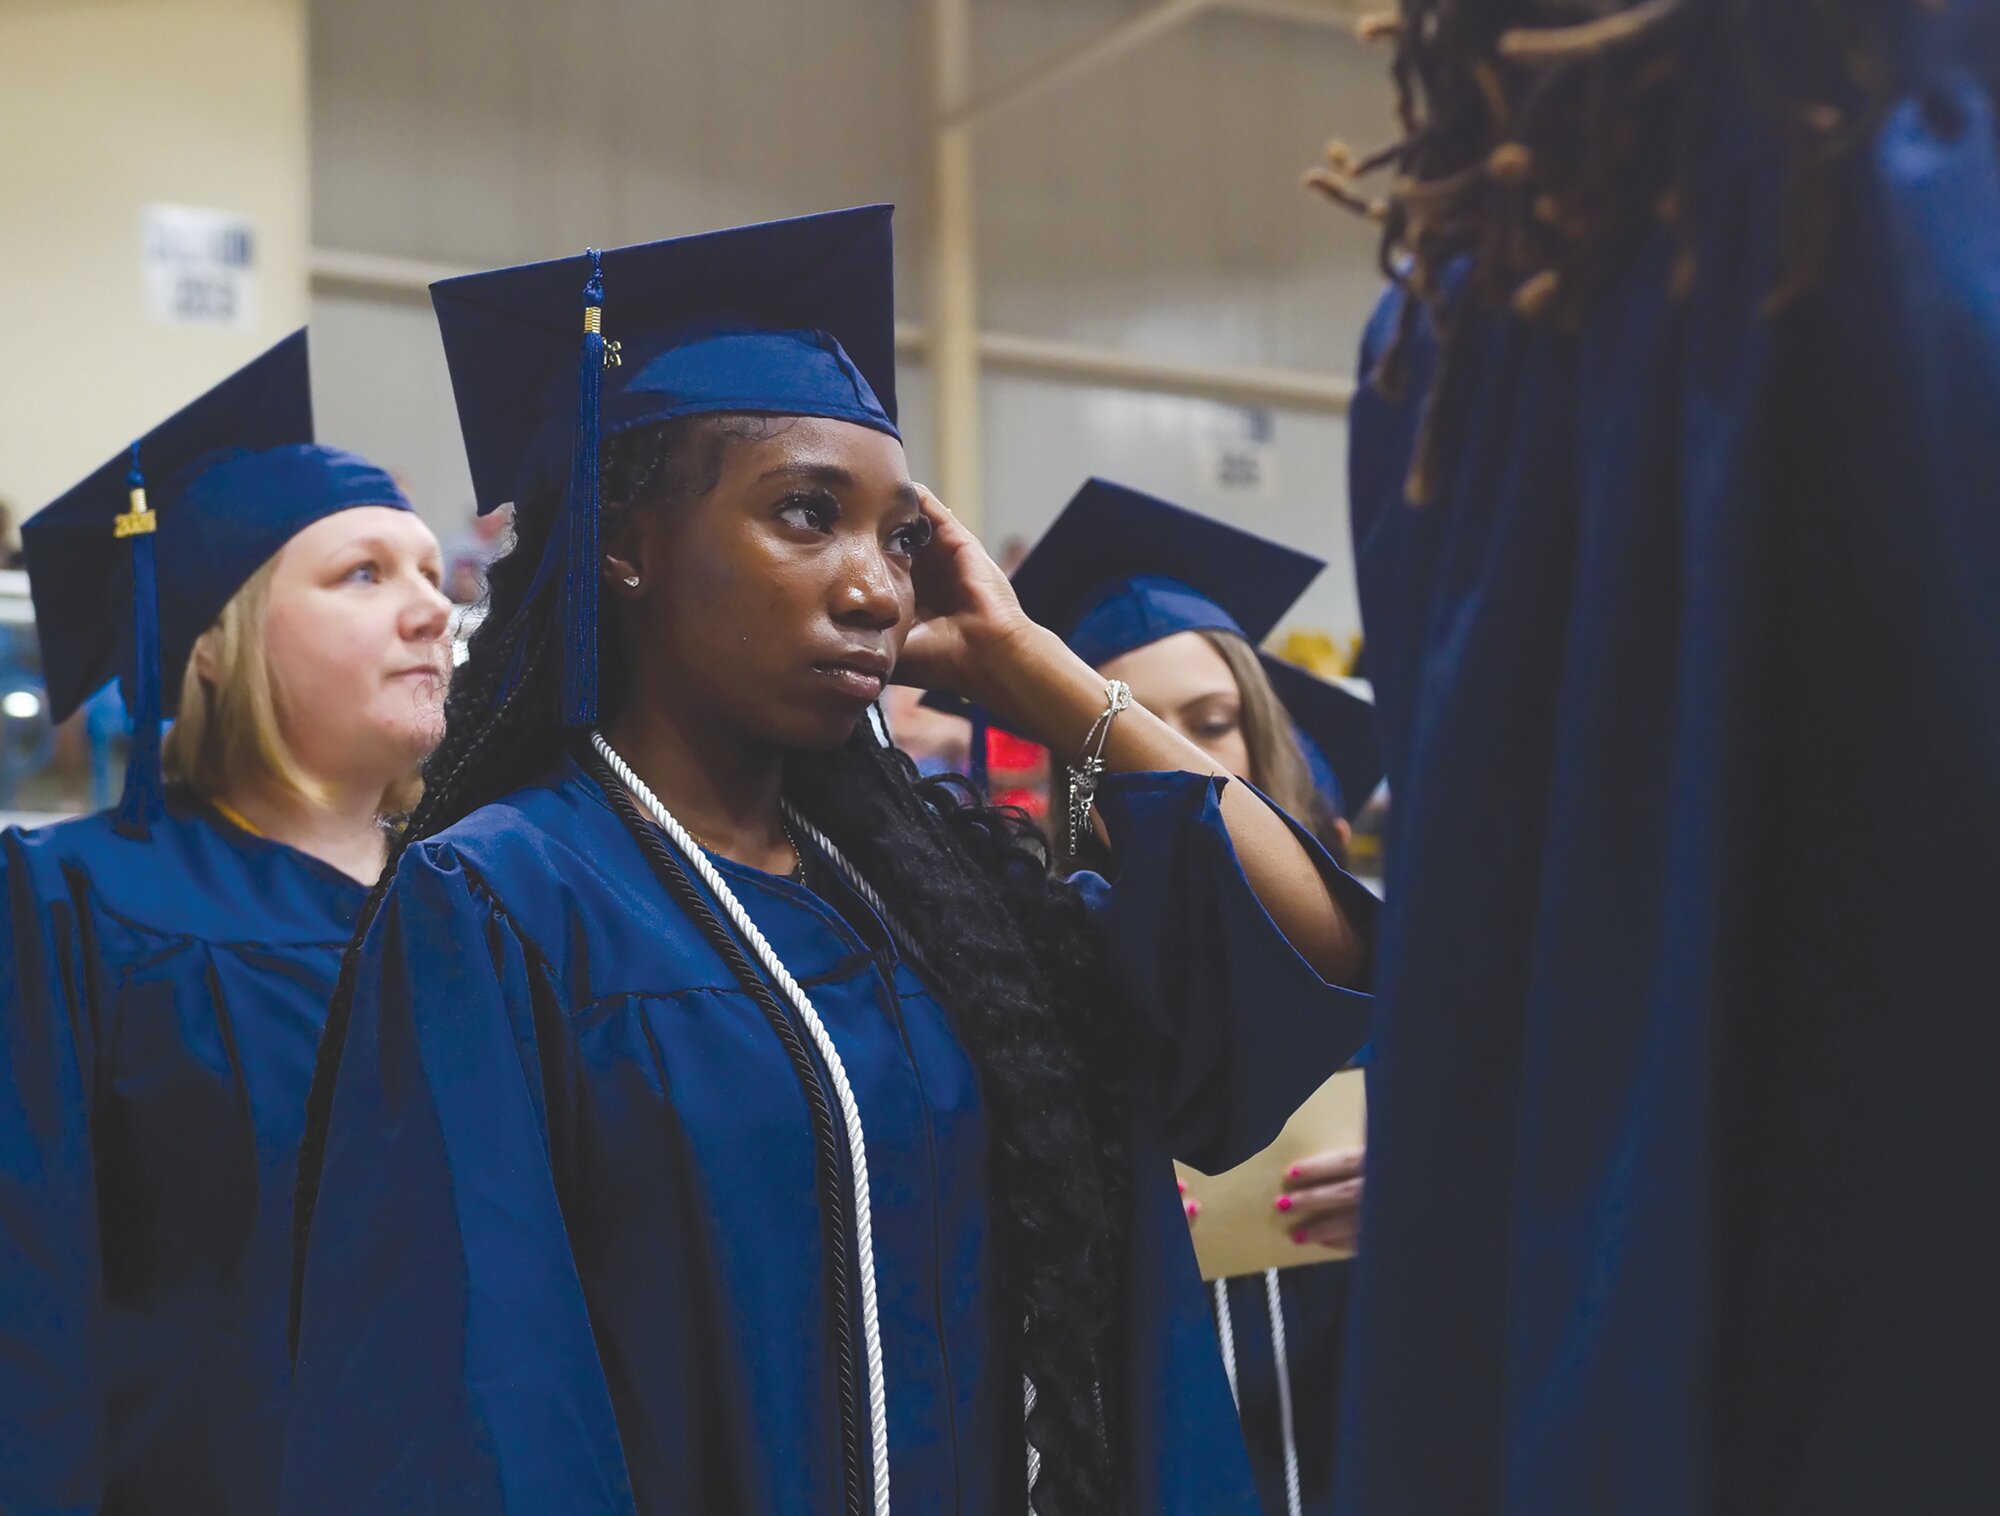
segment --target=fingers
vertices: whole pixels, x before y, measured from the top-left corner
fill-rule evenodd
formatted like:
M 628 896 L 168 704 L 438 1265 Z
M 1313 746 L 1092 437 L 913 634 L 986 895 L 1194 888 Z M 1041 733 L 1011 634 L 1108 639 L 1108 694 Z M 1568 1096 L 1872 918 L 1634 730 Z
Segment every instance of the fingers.
M 929 488 L 921 483 L 915 483 L 921 512 L 932 524 L 934 541 L 953 548 L 975 539 L 950 510 Z
M 1177 1189 L 1181 1198 L 1187 1219 L 1191 1224 L 1200 1216 L 1201 1208 L 1199 1201 L 1191 1196 L 1186 1182 L 1177 1180 Z
M 1365 1163 L 1365 1149 L 1354 1149 L 1329 1152 L 1300 1160 L 1287 1169 L 1283 1187 L 1289 1191 L 1329 1184 L 1356 1178 L 1363 1174 Z
M 1314 1186 L 1288 1192 L 1277 1199 L 1276 1209 L 1300 1225 L 1324 1216 L 1357 1212 L 1361 1202 L 1364 1180 L 1356 1178 L 1329 1185 Z
M 1363 1150 L 1346 1150 L 1317 1155 L 1294 1164 L 1287 1170 L 1284 1192 L 1275 1199 L 1274 1206 L 1292 1225 L 1291 1237 L 1295 1244 L 1349 1253 L 1358 1248 L 1365 1154 Z
M 1350 1254 L 1358 1250 L 1360 1239 L 1358 1213 L 1344 1216 L 1322 1218 L 1295 1228 L 1291 1234 L 1294 1244 L 1303 1247 L 1316 1247 Z

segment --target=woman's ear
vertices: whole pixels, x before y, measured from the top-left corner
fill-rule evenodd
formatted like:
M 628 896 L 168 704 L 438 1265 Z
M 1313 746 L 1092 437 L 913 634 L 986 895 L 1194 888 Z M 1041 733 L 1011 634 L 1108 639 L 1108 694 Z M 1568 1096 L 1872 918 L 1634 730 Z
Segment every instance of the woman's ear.
M 195 669 L 199 677 L 207 684 L 214 685 L 219 680 L 214 643 L 213 631 L 205 631 L 197 639 L 193 647 L 192 654 Z
M 636 594 L 643 589 L 643 577 L 635 564 L 615 554 L 606 552 L 603 556 L 601 572 L 604 579 L 615 584 L 621 591 Z
M 614 592 L 630 597 L 641 595 L 646 588 L 639 544 L 639 533 L 630 510 L 614 509 L 604 514 L 601 539 L 602 551 L 600 570 L 602 579 L 614 588 Z

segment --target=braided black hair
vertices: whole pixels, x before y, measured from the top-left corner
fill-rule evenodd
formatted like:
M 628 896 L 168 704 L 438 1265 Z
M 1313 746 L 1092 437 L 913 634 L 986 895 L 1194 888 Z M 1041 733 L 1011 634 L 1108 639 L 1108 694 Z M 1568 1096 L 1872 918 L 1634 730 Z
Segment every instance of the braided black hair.
M 1437 482 L 1436 420 L 1453 375 L 1460 300 L 1573 330 L 1644 239 L 1664 227 L 1677 239 L 1669 292 L 1684 297 L 1698 275 L 1688 212 L 1705 128 L 1724 83 L 1744 89 L 1765 108 L 1787 148 L 1781 267 L 1764 303 L 1767 315 L 1783 309 L 1815 284 L 1830 235 L 1837 170 L 1877 127 L 1887 101 L 1887 27 L 1900 0 L 1621 0 L 1563 7 L 1536 0 L 1399 0 L 1396 10 L 1363 22 L 1363 34 L 1393 39 L 1399 141 L 1362 158 L 1337 141 L 1307 182 L 1334 201 L 1382 223 L 1381 269 L 1409 292 L 1396 336 L 1383 349 L 1372 381 L 1393 397 L 1406 383 L 1409 337 L 1426 311 L 1443 349 L 1423 411 L 1406 494 L 1413 505 L 1429 500 Z M 1393 169 L 1393 183 L 1379 198 L 1364 192 L 1364 180 Z M 1449 273 L 1464 269 L 1463 291 L 1448 299 Z
M 977 1070 L 987 1108 L 998 1283 L 1010 1318 L 1023 1322 L 1019 1367 L 1038 1389 L 1026 1436 L 1042 1457 L 1031 1508 L 1042 1516 L 1114 1515 L 1127 1507 L 1121 1474 L 1120 1289 L 1129 1247 L 1129 1105 L 1111 1012 L 1118 996 L 1079 898 L 1049 877 L 1047 846 L 1022 812 L 989 805 L 960 778 L 920 780 L 905 755 L 879 746 L 864 727 L 840 750 L 790 754 L 784 783 L 791 802 L 845 852 L 914 941 L 926 972 Z M 552 595 L 527 595 L 558 512 L 553 497 L 522 502 L 511 548 L 492 568 L 488 609 L 447 700 L 445 739 L 426 767 L 426 792 L 395 845 L 345 959 L 316 1066 L 300 1157 L 295 1219 L 293 1336 L 341 1046 L 352 1011 L 359 943 L 389 886 L 401 850 L 551 771 L 578 743 L 559 723 Z M 606 510 L 676 508 L 703 496 L 719 482 L 724 446 L 781 424 L 751 416 L 682 418 L 606 439 L 603 475 Z M 615 783 L 604 783 L 663 885 L 721 953 L 804 1071 L 785 1012 L 704 900 Z M 824 1238 L 830 1274 L 848 1269 L 843 1172 L 821 1163 L 822 1209 L 839 1235 Z M 615 711 L 626 680 L 627 657 L 613 617 L 599 625 L 600 702 Z M 863 1496 L 851 1360 L 841 1374 L 849 1508 Z M 829 1113 L 812 1109 L 821 1152 L 836 1151 Z M 833 1324 L 843 1356 L 852 1352 L 846 1317 Z M 845 1282 L 828 1290 L 847 1309 Z

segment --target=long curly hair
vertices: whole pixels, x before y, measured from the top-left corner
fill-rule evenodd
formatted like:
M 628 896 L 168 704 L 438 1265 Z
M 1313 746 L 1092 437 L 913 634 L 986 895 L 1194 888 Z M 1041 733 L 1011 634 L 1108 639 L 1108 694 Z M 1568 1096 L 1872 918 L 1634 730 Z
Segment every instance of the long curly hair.
M 1783 243 L 1778 274 L 1763 303 L 1767 315 L 1786 308 L 1816 283 L 1831 233 L 1838 169 L 1877 128 L 1888 100 L 1888 29 L 1904 0 L 1400 0 L 1395 11 L 1363 20 L 1362 35 L 1392 41 L 1398 141 L 1362 156 L 1336 140 L 1306 181 L 1330 199 L 1381 223 L 1382 272 L 1409 292 L 1396 336 L 1383 348 L 1372 382 L 1393 397 L 1407 380 L 1410 336 L 1425 312 L 1443 350 L 1424 407 L 1405 496 L 1420 505 L 1436 491 L 1440 398 L 1452 381 L 1462 301 L 1573 331 L 1641 243 L 1663 229 L 1676 239 L 1668 292 L 1684 298 L 1699 275 L 1689 212 L 1712 111 L 1724 86 L 1744 92 L 1761 107 L 1784 149 Z M 1391 173 L 1386 190 L 1371 191 L 1372 175 Z
M 1121 1285 L 1129 1248 L 1129 1105 L 1110 1012 L 1118 995 L 1078 897 L 1050 877 L 1047 845 L 1022 812 L 989 805 L 957 776 L 921 780 L 905 755 L 879 745 L 864 727 L 841 749 L 788 756 L 786 797 L 848 856 L 914 941 L 927 975 L 979 1075 L 988 1118 L 997 1275 L 1007 1319 L 1023 1322 L 1018 1363 L 1038 1392 L 1025 1432 L 1041 1461 L 1031 1507 L 1042 1516 L 1080 1516 L 1126 1509 L 1119 1470 Z M 553 593 L 528 594 L 558 512 L 556 498 L 524 501 L 511 550 L 492 567 L 488 608 L 448 697 L 446 735 L 426 768 L 424 793 L 364 910 L 328 1019 L 308 1107 L 295 1224 L 294 1325 L 341 1044 L 352 1009 L 357 948 L 389 885 L 401 850 L 550 772 L 580 744 L 560 723 Z M 717 486 L 725 447 L 779 424 L 753 416 L 690 417 L 609 437 L 602 450 L 606 512 L 685 508 Z M 633 661 L 608 615 L 599 626 L 600 702 L 608 713 L 622 699 Z M 734 959 L 746 990 L 763 1005 L 771 994 L 737 953 Z M 664 875 L 685 910 L 708 912 Z

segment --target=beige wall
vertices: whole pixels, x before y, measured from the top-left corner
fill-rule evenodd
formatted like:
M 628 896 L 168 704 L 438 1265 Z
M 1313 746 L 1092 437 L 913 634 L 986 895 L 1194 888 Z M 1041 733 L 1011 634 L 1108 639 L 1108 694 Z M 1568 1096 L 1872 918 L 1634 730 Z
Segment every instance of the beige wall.
M 156 421 L 305 320 L 308 196 L 305 0 L 0 0 L 0 494 L 23 514 L 37 508 Z M 255 325 L 240 332 L 154 323 L 145 312 L 140 253 L 141 211 L 151 201 L 205 207 L 247 215 L 258 236 Z
M 871 200 L 897 201 L 900 314 L 925 318 L 924 5 L 912 0 L 319 0 L 312 5 L 314 229 L 321 247 L 469 267 L 496 264 Z M 1334 132 L 1372 145 L 1391 127 L 1386 54 L 1335 30 L 1230 12 L 1158 37 L 1084 82 L 1050 91 L 980 129 L 975 149 L 982 323 L 993 330 L 1095 343 L 1159 359 L 1350 373 L 1362 323 L 1380 285 L 1371 230 L 1302 191 L 1299 177 Z M 1347 535 L 1341 418 L 1280 409 L 1263 416 L 1281 487 L 1254 500 L 1221 495 L 1203 469 L 1210 440 L 1248 425 L 1241 410 L 1212 402 L 990 374 L 984 386 L 983 525 L 991 540 L 1039 533 L 1086 474 L 1099 470 L 1298 544 L 1332 563 L 1298 619 L 1344 634 L 1357 627 Z M 461 532 L 470 494 L 435 330 L 424 304 L 325 287 L 314 304 L 323 432 L 401 471 L 441 534 Z M 976 0 L 975 91 L 988 91 L 1154 0 Z M 924 372 L 905 363 L 899 383 L 913 466 L 936 478 Z

